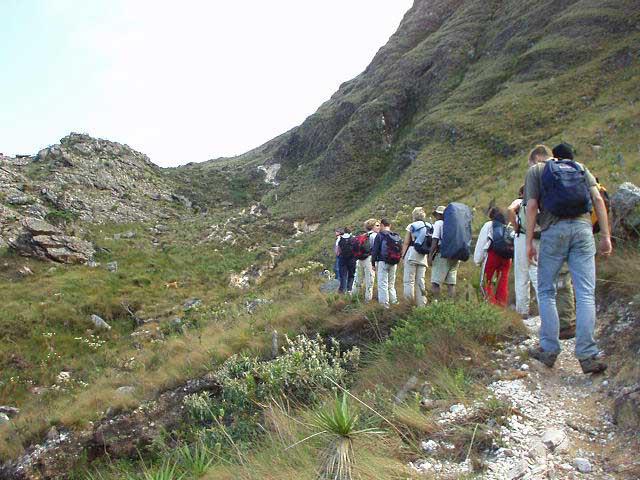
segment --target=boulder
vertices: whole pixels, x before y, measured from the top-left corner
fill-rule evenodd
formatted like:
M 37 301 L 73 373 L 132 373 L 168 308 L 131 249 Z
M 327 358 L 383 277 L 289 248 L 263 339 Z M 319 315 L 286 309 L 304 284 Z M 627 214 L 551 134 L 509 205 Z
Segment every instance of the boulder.
M 23 227 L 33 235 L 47 235 L 62 234 L 61 230 L 45 221 L 37 218 L 33 218 L 27 217 L 22 222 Z
M 565 450 L 568 445 L 568 438 L 566 434 L 563 430 L 555 429 L 550 429 L 545 431 L 541 439 L 542 442 L 548 450 L 552 452 L 557 451 L 561 451 Z
M 4 413 L 0 413 L 0 425 L 2 425 L 10 422 L 10 419 L 8 415 Z
M 92 314 L 90 318 L 91 321 L 97 328 L 102 329 L 110 330 L 111 326 L 104 320 L 99 316 L 95 314 Z
M 0 414 L 4 414 L 11 418 L 12 417 L 14 417 L 18 415 L 20 411 L 18 408 L 9 406 L 0 406 Z
M 636 238 L 640 237 L 640 188 L 630 182 L 626 182 L 619 186 L 618 190 L 611 198 L 611 216 L 612 232 L 614 236 L 625 239 L 630 238 Z
M 588 473 L 592 472 L 593 468 L 589 460 L 585 458 L 575 458 L 573 464 L 578 471 L 582 473 Z
M 112 261 L 114 262 L 109 262 L 106 267 L 108 271 L 114 273 L 118 271 L 118 262 L 116 261 Z

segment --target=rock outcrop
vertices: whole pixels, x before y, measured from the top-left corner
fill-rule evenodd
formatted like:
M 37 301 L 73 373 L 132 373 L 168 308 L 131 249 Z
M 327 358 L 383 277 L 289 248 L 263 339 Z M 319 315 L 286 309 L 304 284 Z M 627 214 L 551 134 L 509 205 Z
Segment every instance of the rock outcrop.
M 614 236 L 622 239 L 636 238 L 640 237 L 640 188 L 629 182 L 621 184 L 616 193 L 611 197 L 612 227 L 612 232 Z
M 0 155 L 0 247 L 7 242 L 7 238 L 21 234 L 20 221 L 28 216 L 57 224 L 67 224 L 77 221 L 91 223 L 122 223 L 145 222 L 180 216 L 193 211 L 193 202 L 185 196 L 177 193 L 179 185 L 159 167 L 153 164 L 147 156 L 125 145 L 80 134 L 72 133 L 57 144 L 43 149 L 33 156 L 8 157 Z M 63 248 L 58 245 L 49 248 Z
M 8 240 L 9 247 L 17 251 L 20 255 L 52 260 L 56 262 L 70 264 L 84 264 L 92 260 L 96 250 L 91 243 L 74 236 L 65 235 L 60 229 L 42 220 L 35 218 L 25 218 L 22 222 L 23 231 L 16 237 Z

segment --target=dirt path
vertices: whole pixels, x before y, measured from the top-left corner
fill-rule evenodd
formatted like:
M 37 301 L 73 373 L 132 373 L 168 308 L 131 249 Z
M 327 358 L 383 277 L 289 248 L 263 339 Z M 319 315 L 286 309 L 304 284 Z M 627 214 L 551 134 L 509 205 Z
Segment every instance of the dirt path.
M 563 349 L 554 368 L 550 369 L 533 359 L 522 361 L 523 353 L 527 348 L 536 344 L 539 325 L 539 316 L 525 321 L 532 337 L 518 345 L 511 345 L 495 353 L 500 372 L 496 371 L 496 376 L 506 378 L 492 383 L 489 387 L 497 397 L 511 403 L 519 413 L 510 418 L 508 427 L 502 427 L 503 446 L 486 462 L 490 470 L 481 478 L 490 479 L 628 479 L 635 478 L 624 473 L 625 468 L 616 454 L 612 461 L 612 453 L 627 449 L 629 439 L 618 433 L 610 415 L 606 397 L 608 386 L 607 375 L 584 375 L 574 354 L 575 340 L 563 341 Z M 629 461 L 638 460 L 639 455 L 629 451 Z

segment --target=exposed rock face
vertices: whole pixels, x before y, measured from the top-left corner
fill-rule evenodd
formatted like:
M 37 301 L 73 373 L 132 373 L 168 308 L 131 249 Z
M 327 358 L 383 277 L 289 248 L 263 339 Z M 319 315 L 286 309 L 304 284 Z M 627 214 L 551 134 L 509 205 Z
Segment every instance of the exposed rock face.
M 640 237 L 640 188 L 629 182 L 624 182 L 618 189 L 618 190 L 611 198 L 612 225 L 613 235 L 620 238 L 636 238 Z
M 94 247 L 91 243 L 73 236 L 66 235 L 58 228 L 42 220 L 34 218 L 25 218 L 22 222 L 23 230 L 18 236 L 8 240 L 8 245 L 22 255 L 51 260 L 61 263 L 74 264 L 83 264 L 92 260 L 95 253 Z
M 45 219 L 51 222 L 65 223 L 77 221 L 96 223 L 110 222 L 123 223 L 148 221 L 191 212 L 193 205 L 190 199 L 175 192 L 179 186 L 145 155 L 119 143 L 93 138 L 88 135 L 73 133 L 61 140 L 59 144 L 42 149 L 33 157 L 15 157 L 0 156 L 0 246 L 10 237 L 19 234 L 21 220 L 26 217 Z

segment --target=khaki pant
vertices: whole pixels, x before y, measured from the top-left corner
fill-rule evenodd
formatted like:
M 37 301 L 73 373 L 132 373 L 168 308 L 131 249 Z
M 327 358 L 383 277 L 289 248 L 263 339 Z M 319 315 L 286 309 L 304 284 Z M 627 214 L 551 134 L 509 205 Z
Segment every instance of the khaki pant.
M 405 260 L 404 265 L 403 276 L 404 298 L 413 302 L 415 300 L 417 306 L 424 306 L 426 303 L 426 296 L 425 276 L 427 265 L 416 263 L 410 260 Z
M 356 271 L 353 289 L 353 293 L 357 293 L 360 287 L 364 285 L 365 301 L 368 302 L 372 300 L 375 277 L 375 272 L 373 268 L 371 256 L 370 256 L 363 260 L 358 260 L 356 264 Z

